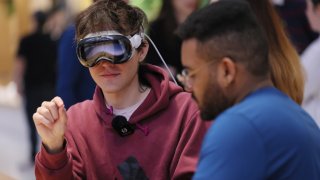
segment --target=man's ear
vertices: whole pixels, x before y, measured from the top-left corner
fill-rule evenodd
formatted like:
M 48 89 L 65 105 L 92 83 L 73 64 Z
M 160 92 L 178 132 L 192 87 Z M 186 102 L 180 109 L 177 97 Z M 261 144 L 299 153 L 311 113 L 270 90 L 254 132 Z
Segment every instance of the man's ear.
M 139 62 L 142 62 L 145 58 L 148 52 L 149 46 L 149 44 L 147 40 L 143 40 L 143 43 L 139 52 L 139 57 L 140 55 L 139 60 Z
M 235 79 L 237 75 L 237 67 L 234 61 L 231 59 L 227 57 L 225 57 L 218 63 L 217 68 L 217 73 L 218 83 L 219 83 L 221 87 L 225 88 L 229 87 L 233 82 L 234 84 Z

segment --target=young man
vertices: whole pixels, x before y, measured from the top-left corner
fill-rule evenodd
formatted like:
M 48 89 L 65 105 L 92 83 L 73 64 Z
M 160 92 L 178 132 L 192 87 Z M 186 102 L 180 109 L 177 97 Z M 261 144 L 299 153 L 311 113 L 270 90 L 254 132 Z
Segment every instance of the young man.
M 198 120 L 198 111 L 196 105 L 192 100 L 190 94 L 183 92 L 181 88 L 170 81 L 166 72 L 155 66 L 141 64 L 148 52 L 148 44 L 143 35 L 143 26 L 146 16 L 140 9 L 134 8 L 119 0 L 101 1 L 94 3 L 77 17 L 76 24 L 76 35 L 78 43 L 77 52 L 81 64 L 88 67 L 92 77 L 97 85 L 94 95 L 93 100 L 88 100 L 70 107 L 66 114 L 63 102 L 58 96 L 49 102 L 43 102 L 34 115 L 34 121 L 43 143 L 40 153 L 36 156 L 36 173 L 37 179 L 158 179 L 189 179 L 194 173 L 203 136 L 206 130 L 207 124 Z
M 268 179 L 302 179 L 315 180 L 320 179 L 320 132 L 312 118 L 287 96 L 280 91 L 273 87 L 270 77 L 267 42 L 249 6 L 245 1 L 219 1 L 208 6 L 191 15 L 179 29 L 179 36 L 183 39 L 182 52 L 182 63 L 185 68 L 183 72 L 185 79 L 185 83 L 197 101 L 202 119 L 210 120 L 216 119 L 205 138 L 201 151 L 199 164 L 194 179 L 219 179 L 224 180 L 243 179 L 247 180 Z

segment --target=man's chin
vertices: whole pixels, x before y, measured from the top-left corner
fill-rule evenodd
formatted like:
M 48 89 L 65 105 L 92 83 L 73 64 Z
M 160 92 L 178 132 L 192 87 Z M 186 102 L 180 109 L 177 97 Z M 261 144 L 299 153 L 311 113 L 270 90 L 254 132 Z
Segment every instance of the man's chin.
M 215 108 L 216 109 L 202 109 L 200 106 L 200 116 L 202 120 L 207 121 L 212 121 L 214 120 L 228 108 L 222 108 L 218 109 L 217 105 Z M 209 106 L 212 107 L 214 106 Z
M 203 121 L 211 121 L 215 119 L 218 115 L 219 114 L 215 115 L 211 114 L 200 111 L 200 116 Z
M 198 101 L 196 97 L 192 91 L 191 96 L 192 98 L 198 105 Z

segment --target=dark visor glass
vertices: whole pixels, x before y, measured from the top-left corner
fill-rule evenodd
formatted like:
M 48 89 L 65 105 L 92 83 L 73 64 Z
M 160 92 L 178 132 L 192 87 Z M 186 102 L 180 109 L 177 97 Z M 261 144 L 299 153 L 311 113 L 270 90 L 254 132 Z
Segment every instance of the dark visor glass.
M 132 54 L 132 48 L 130 40 L 126 37 L 122 35 L 101 35 L 103 36 L 89 37 L 85 38 L 79 41 L 77 48 L 77 55 L 82 65 L 88 67 L 92 67 L 102 60 L 108 61 L 114 64 L 119 64 L 127 62 L 131 58 Z

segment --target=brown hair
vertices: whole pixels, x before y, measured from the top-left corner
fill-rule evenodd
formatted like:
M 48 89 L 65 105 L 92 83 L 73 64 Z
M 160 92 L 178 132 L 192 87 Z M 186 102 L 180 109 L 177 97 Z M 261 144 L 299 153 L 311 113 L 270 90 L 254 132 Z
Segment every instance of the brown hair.
M 139 32 L 143 31 L 143 26 L 147 21 L 145 13 L 140 9 L 136 7 L 132 7 L 123 1 L 119 0 L 100 0 L 95 2 L 85 10 L 83 11 L 77 16 L 75 26 L 76 24 L 76 37 L 78 41 L 82 38 L 84 38 L 87 34 L 102 31 L 110 30 L 114 30 L 124 35 L 133 35 Z
M 300 63 L 300 59 L 298 54 L 289 40 L 287 35 L 281 22 L 280 18 L 275 9 L 269 1 L 270 0 L 247 0 L 250 4 L 265 32 L 267 36 L 267 40 L 269 45 L 269 58 L 271 70 L 272 80 L 275 86 L 289 96 L 295 101 L 299 104 L 301 104 L 303 99 L 304 83 L 304 79 L 303 74 L 302 67 Z

